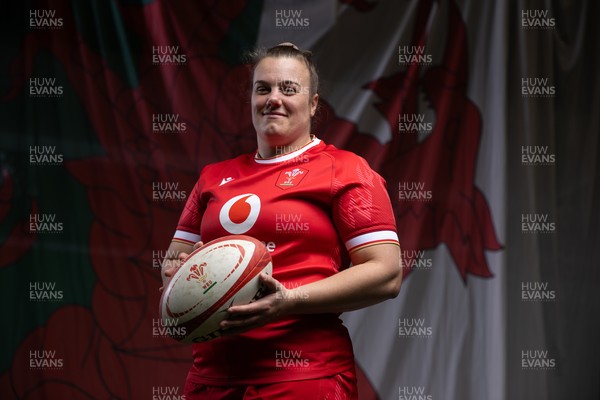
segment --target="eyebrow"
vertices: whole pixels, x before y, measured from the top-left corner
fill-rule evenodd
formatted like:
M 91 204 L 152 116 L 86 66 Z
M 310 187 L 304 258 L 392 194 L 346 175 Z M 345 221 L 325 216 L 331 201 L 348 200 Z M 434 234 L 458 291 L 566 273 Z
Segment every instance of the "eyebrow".
M 296 81 L 292 80 L 281 80 L 280 83 L 287 84 L 292 84 L 300 86 L 300 83 Z
M 290 84 L 301 86 L 302 85 L 298 82 L 293 80 L 278 80 L 277 83 Z M 254 84 L 254 86 L 261 84 L 268 85 L 270 85 L 270 83 L 266 81 L 262 80 L 257 80 Z

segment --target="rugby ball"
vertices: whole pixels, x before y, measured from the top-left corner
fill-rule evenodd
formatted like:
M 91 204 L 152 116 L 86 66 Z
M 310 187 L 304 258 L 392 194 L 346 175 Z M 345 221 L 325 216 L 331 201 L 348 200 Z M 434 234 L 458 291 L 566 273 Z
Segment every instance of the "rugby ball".
M 163 324 L 177 329 L 170 329 L 172 338 L 185 343 L 203 342 L 222 336 L 222 331 L 218 324 L 228 316 L 227 309 L 233 305 L 248 304 L 262 297 L 266 289 L 259 279 L 259 275 L 262 271 L 272 276 L 272 261 L 269 253 L 263 243 L 251 237 L 243 235 L 231 235 L 214 240 L 193 251 L 184 261 L 181 267 L 174 275 L 164 290 L 160 300 L 160 314 Z

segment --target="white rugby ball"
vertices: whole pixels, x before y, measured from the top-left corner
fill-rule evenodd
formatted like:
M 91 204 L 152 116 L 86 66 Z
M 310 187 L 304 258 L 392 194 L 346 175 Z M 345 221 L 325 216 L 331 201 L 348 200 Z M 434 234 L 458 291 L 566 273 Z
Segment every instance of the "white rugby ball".
M 230 306 L 250 303 L 260 298 L 265 293 L 265 288 L 258 278 L 262 271 L 272 276 L 272 263 L 270 255 L 263 243 L 251 237 L 243 235 L 232 235 L 220 238 L 207 243 L 190 254 L 165 288 L 160 300 L 160 315 L 165 326 L 174 327 L 172 337 L 184 343 L 202 342 L 219 337 L 223 333 L 218 324 L 227 317 L 227 310 Z

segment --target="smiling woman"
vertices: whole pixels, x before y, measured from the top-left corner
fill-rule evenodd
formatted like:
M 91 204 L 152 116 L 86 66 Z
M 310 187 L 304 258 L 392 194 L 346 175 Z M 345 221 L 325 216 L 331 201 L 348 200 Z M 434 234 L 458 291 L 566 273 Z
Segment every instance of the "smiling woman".
M 327 145 L 311 133 L 311 120 L 318 106 L 318 78 L 309 54 L 288 42 L 255 53 L 252 72 L 251 114 L 257 137 L 257 152 L 204 167 L 187 203 L 168 252 L 180 256 L 163 262 L 163 283 L 167 284 L 185 256 L 202 242 L 233 234 L 249 235 L 265 243 L 273 261 L 273 276 L 261 275 L 261 279 L 268 289 L 268 294 L 251 304 L 228 307 L 228 318 L 220 323 L 224 336 L 205 343 L 193 344 L 194 363 L 187 377 L 185 391 L 186 399 L 319 399 L 334 395 L 336 399 L 357 399 L 357 391 L 353 350 L 349 336 L 339 317 L 339 313 L 368 306 L 396 296 L 402 279 L 400 256 L 395 220 L 383 179 L 371 169 L 365 160 L 352 153 Z

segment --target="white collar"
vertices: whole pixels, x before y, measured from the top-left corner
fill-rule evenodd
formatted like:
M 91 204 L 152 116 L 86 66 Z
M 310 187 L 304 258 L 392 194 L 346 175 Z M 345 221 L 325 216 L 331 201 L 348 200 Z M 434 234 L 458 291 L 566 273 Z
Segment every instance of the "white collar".
M 257 158 L 258 154 L 257 152 L 254 158 L 255 162 L 259 164 L 273 164 L 277 163 L 291 160 L 300 155 L 306 151 L 316 146 L 321 143 L 321 140 L 315 137 L 310 141 L 310 142 L 297 150 L 289 153 L 268 158 Z

